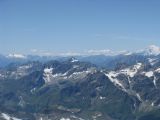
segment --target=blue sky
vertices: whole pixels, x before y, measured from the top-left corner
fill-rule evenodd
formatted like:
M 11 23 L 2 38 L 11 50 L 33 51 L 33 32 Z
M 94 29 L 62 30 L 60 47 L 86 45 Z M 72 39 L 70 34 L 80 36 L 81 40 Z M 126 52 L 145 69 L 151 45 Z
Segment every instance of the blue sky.
M 101 50 L 101 49 L 124 50 L 134 50 L 138 49 L 143 48 L 151 44 L 154 44 L 160 46 L 160 0 L 0 0 L 0 53 L 6 54 L 16 52 L 29 54 L 32 53 L 31 50 L 35 49 L 43 51 L 57 52 L 74 51 L 81 51 L 93 49 Z

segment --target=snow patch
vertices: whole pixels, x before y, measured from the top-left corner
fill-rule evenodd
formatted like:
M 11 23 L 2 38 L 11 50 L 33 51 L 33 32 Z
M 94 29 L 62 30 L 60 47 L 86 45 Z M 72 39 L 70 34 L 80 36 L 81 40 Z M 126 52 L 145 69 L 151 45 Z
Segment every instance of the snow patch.
M 53 68 L 45 68 L 44 71 L 43 78 L 45 81 L 47 83 L 51 81 L 52 73 Z
M 78 60 L 74 58 L 72 58 L 71 61 L 72 63 L 77 62 L 78 62 Z
M 72 78 L 80 76 L 85 76 L 90 73 L 93 74 L 91 73 L 97 72 L 91 69 L 89 69 L 87 70 L 78 72 L 74 72 L 67 78 Z
M 157 79 L 154 75 L 153 83 L 155 87 L 156 89 L 157 87 L 156 81 Z
M 140 95 L 141 94 L 136 93 L 137 98 L 142 102 L 143 101 Z
M 71 115 L 71 118 L 74 118 L 76 120 L 85 120 L 83 119 L 73 115 Z
M 157 63 L 157 59 L 148 58 L 149 63 L 153 66 L 153 65 Z
M 149 78 L 153 76 L 154 75 L 153 71 L 148 71 L 150 72 L 145 72 L 145 76 L 149 77 Z
M 160 68 L 158 68 L 154 71 L 160 73 Z
M 70 118 L 62 118 L 59 120 L 70 120 Z
M 153 103 L 152 101 L 151 106 L 154 106 L 154 102 Z
M 15 117 L 12 117 L 7 114 L 3 113 L 1 113 L 2 118 L 6 120 L 23 120 Z
M 142 65 L 142 63 L 137 63 L 137 64 L 132 67 L 134 68 L 127 68 L 120 71 L 120 73 L 125 74 L 131 77 L 134 77 L 135 75 L 141 67 Z
M 34 88 L 29 91 L 33 94 L 36 90 L 36 88 Z
M 48 74 L 52 74 L 52 72 L 53 68 L 45 68 L 44 71 L 44 73 Z
M 22 107 L 25 105 L 25 102 L 22 96 L 20 96 L 19 99 L 19 101 L 18 105 Z
M 107 97 L 104 97 L 100 96 L 99 99 L 102 100 L 106 98 Z
M 116 78 L 118 74 L 116 72 L 112 71 L 107 74 L 105 72 L 105 75 L 109 78 L 111 82 L 115 84 L 117 87 L 117 85 L 122 88 L 122 90 L 126 91 L 126 90 L 122 83 Z

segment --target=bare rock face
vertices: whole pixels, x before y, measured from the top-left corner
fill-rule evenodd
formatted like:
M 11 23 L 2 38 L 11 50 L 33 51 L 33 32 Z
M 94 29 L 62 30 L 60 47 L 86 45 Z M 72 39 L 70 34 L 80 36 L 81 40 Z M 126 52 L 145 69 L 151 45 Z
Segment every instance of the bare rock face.
M 160 60 L 160 56 L 145 56 L 131 54 L 131 55 L 115 57 L 110 62 L 106 62 L 107 66 L 111 64 L 113 68 L 108 68 L 95 65 L 88 62 L 77 60 L 75 57 L 68 60 L 53 61 L 45 62 L 28 62 L 12 64 L 0 69 L 0 119 L 5 120 L 11 119 L 16 120 L 136 120 L 147 120 L 149 119 L 156 120 L 160 119 Z

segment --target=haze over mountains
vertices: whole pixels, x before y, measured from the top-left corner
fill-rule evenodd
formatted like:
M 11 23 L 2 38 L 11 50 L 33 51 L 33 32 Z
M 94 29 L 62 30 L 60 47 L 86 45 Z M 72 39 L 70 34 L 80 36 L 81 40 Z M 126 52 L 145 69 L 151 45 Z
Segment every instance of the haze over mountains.
M 34 53 L 40 56 L 84 56 L 99 55 L 113 56 L 118 55 L 128 55 L 132 54 L 139 53 L 146 55 L 156 55 L 160 54 L 160 47 L 159 47 L 155 45 L 151 45 L 146 48 L 144 50 L 143 48 L 139 50 L 135 51 L 131 51 L 133 52 L 125 50 L 117 51 L 113 51 L 109 49 L 99 50 L 91 50 L 80 52 L 76 52 L 72 51 L 74 52 L 59 53 L 55 54 L 51 52 L 43 52 L 39 53 L 38 50 L 35 49 L 33 53 Z M 11 58 L 25 58 L 28 56 L 26 55 L 14 53 L 10 53 L 9 55 L 6 55 L 6 57 Z
M 122 56 L 128 56 L 137 55 L 152 56 L 159 55 L 160 53 L 160 47 L 154 45 L 150 45 L 150 46 L 144 49 L 139 50 L 132 52 L 126 50 L 118 51 L 113 51 L 108 49 L 104 50 L 89 50 L 84 52 L 78 53 L 74 52 L 58 53 L 57 54 L 49 53 L 45 54 L 45 52 L 40 54 L 39 53 L 32 55 L 32 54 L 30 55 L 14 53 L 11 53 L 7 55 L 0 55 L 0 59 L 1 61 L 0 66 L 2 66 L 2 67 L 14 62 L 18 62 L 22 63 L 28 61 L 36 61 L 36 60 L 44 62 L 50 60 L 57 60 L 55 59 L 62 60 L 67 59 L 71 57 L 75 57 L 79 59 L 79 60 L 91 62 L 91 63 L 101 65 L 101 63 L 103 67 L 103 63 L 112 59 L 115 58 Z M 97 59 L 101 58 L 100 59 L 100 60 Z
M 159 120 L 160 118 L 160 48 L 153 45 L 141 51 L 129 53 L 107 54 L 103 50 L 99 53 L 94 54 L 71 56 L 35 56 L 29 55 L 11 54 L 7 56 L 1 56 L 0 59 L 1 66 L 0 71 L 0 119 L 5 120 L 13 119 L 14 120 Z
M 160 33 L 160 0 L 0 0 L 0 120 L 160 120 Z

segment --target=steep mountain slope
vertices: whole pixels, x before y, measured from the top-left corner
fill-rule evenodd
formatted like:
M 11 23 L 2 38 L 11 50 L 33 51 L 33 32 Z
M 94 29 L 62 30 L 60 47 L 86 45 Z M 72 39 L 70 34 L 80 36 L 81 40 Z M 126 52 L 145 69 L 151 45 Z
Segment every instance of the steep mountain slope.
M 82 62 L 74 58 L 60 61 L 51 61 L 43 63 L 39 62 L 27 62 L 23 64 L 12 64 L 4 68 L 0 68 L 0 111 L 1 113 L 0 118 L 6 120 L 11 118 L 17 120 L 19 119 L 24 120 L 66 120 L 135 120 L 145 120 L 149 118 L 153 120 L 159 119 L 160 107 L 160 56 L 152 56 L 136 55 L 121 56 L 118 57 L 109 63 L 114 63 L 114 66 L 110 69 L 101 68 L 93 64 L 86 62 Z

